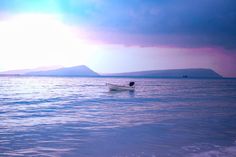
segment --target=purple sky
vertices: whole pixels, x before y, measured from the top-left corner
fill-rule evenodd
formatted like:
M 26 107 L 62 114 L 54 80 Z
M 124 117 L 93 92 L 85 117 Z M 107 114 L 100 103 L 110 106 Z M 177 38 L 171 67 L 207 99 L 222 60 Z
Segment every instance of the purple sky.
M 36 1 L 24 0 L 0 0 L 0 41 L 3 46 L 0 46 L 0 71 L 22 68 L 32 68 L 40 66 L 50 66 L 55 65 L 68 66 L 86 64 L 95 71 L 104 73 L 159 69 L 188 68 L 210 68 L 227 77 L 236 77 L 236 1 L 232 0 L 146 0 L 82 0 L 78 1 L 74 0 L 40 0 Z

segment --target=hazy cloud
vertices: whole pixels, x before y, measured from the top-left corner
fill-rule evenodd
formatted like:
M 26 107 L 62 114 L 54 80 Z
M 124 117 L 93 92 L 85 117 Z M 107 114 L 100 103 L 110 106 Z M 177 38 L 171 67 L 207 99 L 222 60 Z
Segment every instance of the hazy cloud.
M 108 42 L 118 43 L 126 45 L 155 46 L 195 47 L 223 47 L 228 49 L 232 49 L 236 48 L 236 0 L 170 0 L 114 0 L 82 0 L 78 1 L 74 0 L 47 0 L 36 1 L 24 0 L 2 0 L 0 6 L 0 10 L 11 11 L 31 11 L 33 10 L 45 12 L 58 12 L 63 14 L 65 22 L 83 27 L 93 32 L 95 37 Z M 97 36 L 99 33 L 100 37 Z

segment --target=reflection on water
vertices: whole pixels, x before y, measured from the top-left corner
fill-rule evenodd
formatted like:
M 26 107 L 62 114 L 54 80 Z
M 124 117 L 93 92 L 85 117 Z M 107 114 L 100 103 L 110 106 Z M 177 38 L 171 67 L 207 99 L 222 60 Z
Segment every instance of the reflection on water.
M 136 79 L 136 92 L 131 92 L 126 91 L 118 92 L 110 92 L 105 85 L 107 82 L 114 83 L 124 84 L 130 81 L 129 79 L 95 78 L 23 77 L 1 77 L 0 92 L 0 156 L 112 156 L 213 156 L 223 156 L 227 155 L 235 156 L 236 138 L 236 80 L 206 80 L 176 79 Z

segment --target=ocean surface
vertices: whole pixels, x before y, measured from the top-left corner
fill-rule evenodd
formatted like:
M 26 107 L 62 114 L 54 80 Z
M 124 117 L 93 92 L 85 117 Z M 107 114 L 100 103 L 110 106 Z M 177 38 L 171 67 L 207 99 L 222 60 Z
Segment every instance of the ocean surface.
M 0 157 L 28 157 L 35 157 L 236 157 L 236 79 L 160 79 L 98 78 L 54 77 L 0 77 Z M 105 85 L 107 83 L 113 83 L 126 84 L 131 80 L 136 82 L 136 92 L 110 92 Z

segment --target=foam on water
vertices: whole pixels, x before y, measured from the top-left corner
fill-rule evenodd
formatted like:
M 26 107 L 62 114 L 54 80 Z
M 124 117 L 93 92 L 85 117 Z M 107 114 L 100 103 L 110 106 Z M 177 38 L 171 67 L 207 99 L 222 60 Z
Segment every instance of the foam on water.
M 231 146 L 229 147 L 221 147 L 217 149 L 210 150 L 205 152 L 198 153 L 194 153 L 190 155 L 187 156 L 194 157 L 235 157 L 236 155 L 236 146 Z

